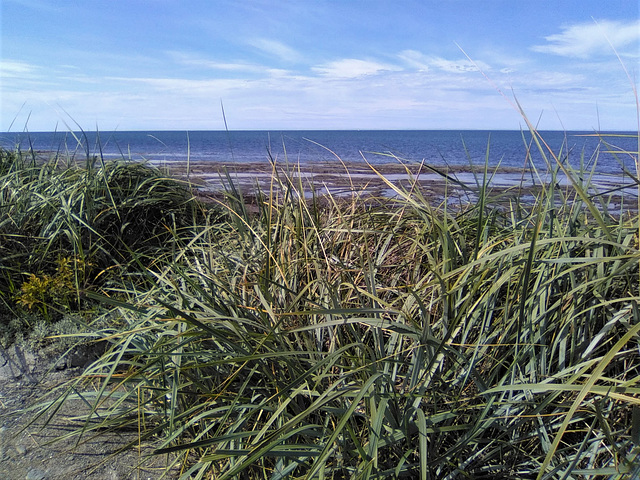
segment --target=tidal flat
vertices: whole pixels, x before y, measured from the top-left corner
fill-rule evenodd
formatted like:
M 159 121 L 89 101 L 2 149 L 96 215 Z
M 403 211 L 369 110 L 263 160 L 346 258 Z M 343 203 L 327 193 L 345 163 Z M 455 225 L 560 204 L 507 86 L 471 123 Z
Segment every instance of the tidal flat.
M 542 191 L 548 192 L 551 183 L 567 197 L 575 187 L 575 183 L 585 187 L 587 194 L 593 198 L 606 198 L 610 209 L 621 208 L 625 211 L 637 209 L 637 184 L 632 175 L 616 173 L 589 172 L 576 176 L 511 167 L 486 168 L 482 166 L 430 166 L 423 163 L 394 162 L 374 165 L 363 162 L 332 162 L 286 164 L 262 162 L 172 162 L 161 165 L 173 176 L 194 183 L 198 197 L 216 196 L 225 191 L 232 185 L 245 195 L 252 196 L 259 192 L 266 194 L 280 189 L 280 182 L 290 183 L 306 196 L 342 198 L 358 197 L 364 201 L 374 199 L 397 199 L 403 196 L 402 191 L 418 191 L 435 206 L 443 202 L 460 205 L 477 202 L 480 191 L 493 194 L 494 200 L 502 202 L 517 201 L 531 204 Z

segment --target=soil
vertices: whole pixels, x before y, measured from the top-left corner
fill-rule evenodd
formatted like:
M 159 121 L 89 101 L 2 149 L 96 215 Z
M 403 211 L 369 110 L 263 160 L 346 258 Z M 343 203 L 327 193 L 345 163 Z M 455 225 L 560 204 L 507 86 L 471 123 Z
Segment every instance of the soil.
M 135 449 L 117 453 L 120 448 L 137 439 L 136 432 L 101 432 L 97 436 L 89 434 L 78 440 L 77 436 L 65 437 L 69 432 L 78 428 L 79 424 L 72 418 L 88 410 L 88 406 L 78 401 L 67 401 L 49 424 L 43 427 L 44 419 L 39 419 L 32 423 L 36 413 L 28 408 L 44 401 L 52 390 L 77 376 L 95 357 L 95 352 L 88 347 L 78 349 L 61 360 L 58 352 L 54 350 L 33 352 L 14 345 L 8 349 L 0 349 L 0 480 L 116 480 L 127 479 L 144 480 L 175 479 L 179 477 L 180 470 L 179 465 L 171 467 L 167 456 L 152 456 L 153 445 L 148 444 L 140 445 Z

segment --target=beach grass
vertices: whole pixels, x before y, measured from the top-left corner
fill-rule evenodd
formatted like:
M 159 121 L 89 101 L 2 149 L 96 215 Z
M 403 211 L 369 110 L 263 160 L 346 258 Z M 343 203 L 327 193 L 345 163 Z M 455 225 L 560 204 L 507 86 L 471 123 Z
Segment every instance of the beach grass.
M 253 193 L 253 205 L 228 175 L 224 194 L 201 204 L 187 185 L 148 165 L 91 158 L 84 165 L 68 164 L 56 157 L 42 164 L 18 152 L 2 152 L 0 167 L 0 277 L 3 307 L 9 315 L 40 314 L 53 322 L 66 311 L 86 312 L 80 341 L 109 343 L 105 353 L 69 385 L 64 385 L 33 410 L 38 418 L 50 418 L 62 403 L 79 398 L 91 406 L 70 435 L 85 436 L 107 429 L 136 429 L 141 443 L 154 443 L 157 455 L 169 455 L 185 479 L 392 478 L 451 479 L 463 478 L 618 479 L 640 477 L 640 266 L 638 212 L 611 198 L 620 192 L 597 192 L 591 182 L 591 159 L 575 170 L 531 128 L 533 144 L 547 160 L 552 177 L 526 202 L 490 188 L 490 169 L 476 174 L 475 202 L 433 202 L 416 182 L 398 186 L 370 167 L 395 194 L 388 198 L 318 196 L 303 183 L 292 165 L 273 163 L 271 187 Z

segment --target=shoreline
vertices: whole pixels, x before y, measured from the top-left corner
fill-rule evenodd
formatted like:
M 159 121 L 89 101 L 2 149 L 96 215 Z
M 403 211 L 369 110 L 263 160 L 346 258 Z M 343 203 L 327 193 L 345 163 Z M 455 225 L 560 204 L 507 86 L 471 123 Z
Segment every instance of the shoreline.
M 485 173 L 485 165 L 442 165 L 403 161 L 380 163 L 368 163 L 364 161 L 345 161 L 341 160 L 310 162 L 229 161 L 225 162 L 174 160 L 170 161 L 124 160 L 128 162 L 146 164 L 164 171 L 173 178 L 188 182 L 195 195 L 202 200 L 216 198 L 230 187 L 229 178 L 244 197 L 255 197 L 258 192 L 276 192 L 282 188 L 277 182 L 292 181 L 295 189 L 304 192 L 304 197 L 360 198 L 370 200 L 396 199 L 402 195 L 395 189 L 418 190 L 432 205 L 473 203 L 477 201 Z M 551 173 L 509 166 L 488 166 L 486 175 L 488 179 L 486 189 L 500 204 L 517 199 L 524 204 L 530 204 L 551 183 Z M 588 194 L 592 197 L 610 195 L 607 208 L 617 208 L 623 205 L 630 211 L 637 211 L 640 188 L 633 178 L 621 172 L 614 173 L 590 172 L 586 171 L 583 178 L 589 181 Z M 561 171 L 556 178 L 557 188 L 563 190 L 565 198 L 575 193 L 571 182 Z M 36 160 L 46 162 L 51 158 L 46 151 L 35 151 Z M 71 159 L 72 163 L 80 165 L 87 160 Z M 105 158 L 106 162 L 122 160 Z
M 171 176 L 184 180 L 197 187 L 198 197 L 221 194 L 229 187 L 229 178 L 243 194 L 252 196 L 259 192 L 268 192 L 281 189 L 279 182 L 291 181 L 296 189 L 303 191 L 306 197 L 318 196 L 380 198 L 394 199 L 400 195 L 395 189 L 418 190 L 427 199 L 435 204 L 443 202 L 476 202 L 483 183 L 484 166 L 446 167 L 396 163 L 370 165 L 363 162 L 337 162 L 330 162 L 289 164 L 283 163 L 253 162 L 249 163 L 175 162 L 153 165 L 167 171 Z M 487 170 L 487 191 L 500 195 L 502 201 L 517 198 L 525 201 L 542 192 L 551 183 L 552 175 L 510 167 L 494 167 Z M 628 175 L 596 173 L 592 176 L 584 175 L 590 182 L 588 193 L 592 195 L 611 195 L 610 206 L 615 207 L 622 203 L 631 208 L 637 209 L 638 186 Z M 556 186 L 569 196 L 574 190 L 571 181 L 561 172 L 555 179 Z

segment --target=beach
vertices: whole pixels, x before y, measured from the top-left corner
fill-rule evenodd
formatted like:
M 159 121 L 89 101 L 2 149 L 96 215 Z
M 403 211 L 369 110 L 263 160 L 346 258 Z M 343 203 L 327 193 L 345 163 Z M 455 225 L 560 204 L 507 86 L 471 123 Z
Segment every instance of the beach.
M 216 196 L 233 186 L 245 195 L 252 196 L 259 192 L 266 194 L 281 191 L 283 186 L 291 187 L 305 197 L 319 197 L 348 198 L 356 196 L 363 199 L 394 199 L 402 197 L 410 192 L 420 194 L 431 203 L 436 205 L 444 202 L 462 205 L 474 204 L 482 187 L 493 193 L 500 203 L 515 199 L 525 203 L 533 203 L 541 191 L 549 192 L 547 188 L 552 181 L 566 197 L 576 190 L 572 180 L 561 172 L 554 176 L 550 173 L 507 167 L 480 167 L 460 166 L 450 167 L 398 162 L 373 165 L 363 162 L 336 162 L 329 162 L 292 164 L 288 163 L 248 162 L 244 163 L 184 162 L 172 162 L 160 166 L 173 176 L 187 181 L 196 187 L 197 195 L 204 199 L 210 196 Z M 591 175 L 575 175 L 574 180 L 588 186 L 585 190 L 592 197 L 606 198 L 608 207 L 618 207 L 622 204 L 629 209 L 637 209 L 637 186 L 630 177 L 617 174 L 596 173 Z

